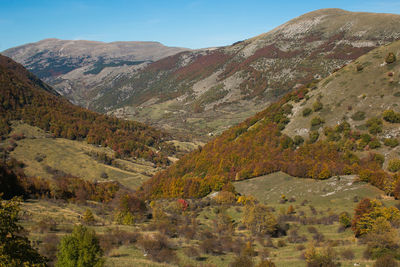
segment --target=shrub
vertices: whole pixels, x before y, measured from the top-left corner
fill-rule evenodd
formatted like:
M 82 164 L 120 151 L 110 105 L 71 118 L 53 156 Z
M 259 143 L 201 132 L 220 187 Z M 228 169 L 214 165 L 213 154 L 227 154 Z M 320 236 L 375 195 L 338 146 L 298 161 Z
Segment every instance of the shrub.
M 158 233 L 151 236 L 144 236 L 138 243 L 139 245 L 150 258 L 155 261 L 160 262 L 168 262 L 168 263 L 176 261 L 176 255 L 175 251 L 171 247 L 171 245 L 168 240 L 166 236 L 165 236 Z
M 313 127 L 321 125 L 324 123 L 324 120 L 321 118 L 317 116 L 318 117 L 314 117 L 311 121 L 311 126 Z
M 341 224 L 342 225 L 346 228 L 350 227 L 351 225 L 351 218 L 349 213 L 347 212 L 342 212 L 339 216 L 339 221 Z
M 385 110 L 382 115 L 384 120 L 391 123 L 399 123 L 400 121 L 400 113 L 395 112 L 392 110 Z
M 343 259 L 349 260 L 353 260 L 355 257 L 355 256 L 354 252 L 350 249 L 345 249 L 345 250 L 341 252 L 341 255 Z
M 303 137 L 299 135 L 295 135 L 293 141 L 296 146 L 297 146 L 301 145 L 304 141 Z
M 369 118 L 371 119 L 367 120 L 366 125 L 370 134 L 374 134 L 375 135 L 382 132 L 382 123 L 381 119 L 377 118 Z
M 91 210 L 90 209 L 86 209 L 86 210 L 82 218 L 83 222 L 87 225 L 93 225 L 95 223 L 95 219 L 93 214 Z
M 395 138 L 385 138 L 384 141 L 384 145 L 388 146 L 393 148 L 399 145 L 399 143 L 397 139 Z
M 388 166 L 388 170 L 392 172 L 396 172 L 400 170 L 400 159 L 393 159 L 389 161 Z
M 386 56 L 385 58 L 385 62 L 388 64 L 391 64 L 395 62 L 396 61 L 396 57 L 394 53 L 393 52 L 389 52 Z
M 332 267 L 339 266 L 339 264 L 335 262 L 336 257 L 336 253 L 335 252 L 331 247 L 325 248 L 315 248 L 313 244 L 311 244 L 307 249 L 304 254 L 307 265 L 307 267 L 318 267 L 322 266 L 327 267 Z
M 363 70 L 363 68 L 364 68 L 362 64 L 357 64 L 356 67 L 356 69 L 358 72 Z
M 302 113 L 303 117 L 307 117 L 308 116 L 312 113 L 312 109 L 310 108 L 305 108 Z
M 397 267 L 399 266 L 398 263 L 395 258 L 391 255 L 384 255 L 376 260 L 373 266 L 374 267 Z
M 58 249 L 56 266 L 60 267 L 69 266 L 77 266 L 81 267 L 86 266 L 103 266 L 104 262 L 103 256 L 103 252 L 99 244 L 99 241 L 96 236 L 93 230 L 89 230 L 89 229 L 83 226 L 75 226 L 72 234 L 63 237 L 61 241 Z
M 234 194 L 231 192 L 224 191 L 220 191 L 214 199 L 219 204 L 232 204 L 236 202 L 236 198 Z
M 309 134 L 309 138 L 308 143 L 312 143 L 311 144 L 316 142 L 318 140 L 319 136 L 319 135 L 318 131 L 311 131 Z
M 323 104 L 319 101 L 317 101 L 313 103 L 313 108 L 314 112 L 320 111 L 323 107 Z
M 361 121 L 365 119 L 365 112 L 361 111 L 358 111 L 352 115 L 351 118 L 356 121 Z

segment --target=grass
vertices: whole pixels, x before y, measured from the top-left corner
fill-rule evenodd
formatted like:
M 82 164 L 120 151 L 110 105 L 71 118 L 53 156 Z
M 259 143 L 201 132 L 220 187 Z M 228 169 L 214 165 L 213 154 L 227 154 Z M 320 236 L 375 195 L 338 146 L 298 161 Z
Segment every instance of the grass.
M 332 208 L 336 213 L 344 211 L 352 212 L 355 206 L 354 199 L 356 196 L 360 200 L 367 197 L 372 198 L 379 198 L 385 195 L 384 192 L 366 183 L 360 182 L 356 182 L 354 176 L 349 176 L 335 177 L 325 180 L 319 180 L 303 178 L 296 178 L 282 172 L 280 172 L 234 183 L 236 190 L 242 194 L 247 195 L 252 195 L 260 201 L 272 206 L 278 210 L 282 207 L 287 207 L 291 204 L 298 205 L 306 200 L 313 204 L 316 208 L 325 209 Z M 284 205 L 279 203 L 283 194 L 288 199 L 294 197 L 297 201 L 293 203 L 287 202 Z M 394 199 L 386 199 L 382 201 L 392 205 L 395 203 Z
M 22 162 L 27 166 L 23 169 L 28 176 L 39 176 L 44 178 L 48 178 L 52 176 L 46 171 L 46 166 L 59 170 L 77 177 L 89 180 L 106 180 L 100 177 L 102 173 L 106 173 L 108 176 L 107 180 L 115 180 L 127 187 L 134 189 L 139 186 L 153 174 L 156 170 L 151 163 L 141 162 L 133 162 L 125 160 L 117 160 L 120 168 L 103 164 L 97 161 L 87 153 L 105 153 L 112 157 L 114 152 L 108 148 L 94 146 L 82 141 L 76 141 L 59 138 L 50 138 L 47 134 L 35 127 L 24 124 L 14 123 L 12 133 L 24 133 L 26 138 L 18 141 L 15 150 L 11 152 L 10 156 Z M 36 156 L 40 156 L 44 159 L 39 162 Z

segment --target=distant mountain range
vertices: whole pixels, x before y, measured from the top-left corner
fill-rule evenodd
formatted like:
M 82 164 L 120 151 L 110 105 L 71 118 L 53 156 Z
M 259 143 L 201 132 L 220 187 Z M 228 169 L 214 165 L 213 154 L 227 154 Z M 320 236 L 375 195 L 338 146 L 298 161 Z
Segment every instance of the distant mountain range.
M 100 88 L 106 90 L 112 88 L 114 83 L 126 75 L 130 75 L 137 70 L 150 63 L 158 60 L 164 57 L 188 50 L 183 48 L 169 47 L 163 45 L 157 42 L 117 42 L 107 43 L 94 41 L 76 40 L 45 39 L 41 41 L 20 46 L 3 51 L 2 54 L 12 58 L 23 65 L 44 81 L 50 84 L 61 94 L 67 97 L 74 103 L 85 106 L 96 96 Z
M 118 52 L 113 53 L 97 43 L 82 41 L 88 49 L 84 49 L 70 41 L 49 40 L 7 50 L 2 53 L 16 59 L 55 87 L 57 91 L 83 106 L 101 112 L 114 114 L 120 117 L 139 120 L 189 137 L 205 138 L 206 135 L 215 135 L 261 110 L 279 97 L 315 79 L 324 78 L 337 69 L 377 47 L 400 39 L 400 15 L 350 12 L 338 9 L 323 9 L 305 14 L 282 25 L 269 32 L 247 40 L 237 42 L 230 46 L 189 51 L 181 49 L 164 47 L 158 57 L 170 55 L 150 64 L 138 62 L 157 60 L 154 58 L 121 56 Z M 27 52 L 31 46 L 34 52 Z M 90 49 L 93 53 L 84 52 Z M 112 43 L 115 48 L 118 43 Z

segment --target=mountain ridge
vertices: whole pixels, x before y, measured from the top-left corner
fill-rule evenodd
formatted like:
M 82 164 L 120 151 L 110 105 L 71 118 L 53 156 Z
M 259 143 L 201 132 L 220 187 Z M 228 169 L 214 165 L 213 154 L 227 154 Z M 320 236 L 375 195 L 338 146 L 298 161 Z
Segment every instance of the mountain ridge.
M 325 179 L 336 175 L 353 174 L 357 175 L 361 181 L 366 181 L 399 199 L 400 180 L 394 166 L 399 160 L 399 133 L 400 111 L 397 101 L 400 91 L 399 62 L 395 60 L 400 56 L 400 41 L 395 42 L 375 49 L 320 81 L 316 81 L 288 94 L 262 111 L 226 131 L 199 149 L 183 157 L 168 169 L 157 174 L 142 186 L 141 195 L 146 198 L 185 197 L 203 197 L 212 191 L 229 190 L 231 182 L 255 177 L 275 172 L 282 171 L 292 176 Z
M 97 41 L 77 40 L 63 40 L 54 38 L 50 38 L 33 43 L 26 44 L 3 51 L 2 54 L 10 57 L 22 64 L 40 78 L 51 85 L 60 93 L 68 98 L 73 102 L 82 106 L 87 106 L 87 99 L 93 98 L 90 95 L 98 86 L 107 87 L 115 81 L 128 73 L 133 72 L 147 64 L 169 55 L 188 50 L 187 48 L 169 47 L 165 46 L 158 42 L 130 41 L 111 42 L 109 43 Z

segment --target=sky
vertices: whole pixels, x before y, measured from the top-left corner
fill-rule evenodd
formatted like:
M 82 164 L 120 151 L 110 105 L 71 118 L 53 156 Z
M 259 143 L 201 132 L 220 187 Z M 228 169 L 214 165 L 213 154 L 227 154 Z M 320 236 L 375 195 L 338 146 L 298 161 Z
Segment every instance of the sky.
M 71 40 L 92 40 L 108 42 L 117 41 L 157 41 L 169 46 L 187 47 L 192 49 L 227 45 L 267 32 L 293 18 L 314 10 L 325 8 L 340 8 L 351 11 L 359 11 L 400 14 L 400 0 L 364 0 L 360 1 L 338 0 L 301 1 L 297 0 L 274 1 L 262 0 L 185 0 L 78 0 L 0 0 L 0 51 L 23 44 L 37 41 L 48 38 L 55 38 Z

